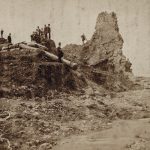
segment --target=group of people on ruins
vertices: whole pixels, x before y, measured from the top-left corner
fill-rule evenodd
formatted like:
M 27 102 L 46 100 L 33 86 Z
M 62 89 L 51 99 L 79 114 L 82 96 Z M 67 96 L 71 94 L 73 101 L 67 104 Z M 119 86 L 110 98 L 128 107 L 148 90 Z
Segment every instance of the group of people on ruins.
M 31 36 L 31 41 L 34 41 L 41 44 L 44 42 L 42 41 L 46 41 L 51 40 L 51 28 L 49 23 L 47 27 L 45 24 L 43 29 L 42 27 L 41 30 L 39 26 L 37 26 L 36 32 L 35 30 Z M 62 62 L 62 58 L 64 54 L 63 53 L 62 49 L 61 48 L 61 42 L 58 43 L 57 51 L 58 61 L 61 62 Z
M 51 28 L 49 23 L 48 25 L 44 25 L 43 29 L 42 27 L 41 29 L 38 25 L 36 31 L 33 32 L 31 36 L 31 41 L 37 41 L 35 42 L 40 43 L 45 40 L 50 40 L 51 38 Z
M 41 42 L 51 40 L 51 28 L 49 23 L 48 25 L 44 25 L 44 26 L 45 27 L 41 28 L 38 26 L 37 25 L 36 31 L 33 32 L 31 36 L 31 41 L 34 41 L 38 43 L 43 43 Z M 61 42 L 59 42 L 58 45 L 57 49 L 58 59 L 59 62 L 62 62 L 62 59 L 61 59 L 63 56 L 64 55 L 61 48 Z M 10 45 L 12 42 L 11 33 L 10 32 L 7 38 L 7 41 Z M 87 42 L 87 40 L 84 34 L 82 34 L 81 37 L 83 43 L 84 45 L 86 40 Z M 4 31 L 2 28 L 1 30 L 1 37 L 2 39 L 4 35 Z
M 44 42 L 42 41 L 46 41 L 51 40 L 51 28 L 49 23 L 47 27 L 45 24 L 43 29 L 42 27 L 41 30 L 39 26 L 37 26 L 36 32 L 35 30 L 31 36 L 31 41 L 34 41 L 41 44 Z M 62 62 L 62 58 L 64 54 L 63 53 L 61 47 L 61 42 L 58 43 L 57 51 L 58 61 L 61 62 Z

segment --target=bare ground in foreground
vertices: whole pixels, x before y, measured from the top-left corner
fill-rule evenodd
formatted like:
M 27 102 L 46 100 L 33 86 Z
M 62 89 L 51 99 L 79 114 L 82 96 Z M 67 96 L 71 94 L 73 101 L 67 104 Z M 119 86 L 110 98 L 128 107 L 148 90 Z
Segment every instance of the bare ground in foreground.
M 48 149 L 61 150 L 79 149 L 86 150 L 124 150 L 149 150 L 150 140 L 150 78 L 138 78 L 136 82 L 141 82 L 145 88 L 133 91 L 123 92 L 118 93 L 105 91 L 104 89 L 98 88 L 94 85 L 84 90 L 86 91 L 65 94 L 55 91 L 51 91 L 47 97 L 30 99 L 18 98 L 14 97 L 10 98 L 2 98 L 0 105 L 0 149 L 5 150 L 11 149 L 14 150 L 50 150 Z

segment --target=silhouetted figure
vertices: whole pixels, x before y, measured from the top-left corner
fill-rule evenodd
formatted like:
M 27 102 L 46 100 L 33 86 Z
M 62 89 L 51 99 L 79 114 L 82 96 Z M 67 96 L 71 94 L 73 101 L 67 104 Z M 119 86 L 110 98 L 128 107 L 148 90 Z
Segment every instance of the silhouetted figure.
M 86 39 L 85 35 L 83 34 L 82 33 L 81 38 L 83 43 L 83 45 Z
M 62 55 L 64 55 L 61 48 L 61 43 L 59 41 L 59 44 L 57 45 L 59 45 L 57 49 L 58 60 L 61 64 L 62 62 L 61 58 L 64 56 Z
M 47 26 L 45 24 L 44 29 L 45 40 L 46 38 L 47 40 L 47 35 L 48 31 L 47 30 Z
M 1 31 L 1 38 L 3 38 L 3 35 L 4 31 L 2 29 Z
M 30 37 L 31 37 L 31 41 L 34 41 L 34 32 L 33 32 Z
M 51 31 L 50 24 L 48 24 L 47 30 L 48 34 L 48 38 L 51 39 Z
M 41 31 L 38 25 L 36 31 L 37 32 L 40 37 L 41 35 Z
M 8 38 L 7 37 L 8 43 L 12 44 L 10 43 L 12 43 L 11 33 L 9 33 Z
M 31 39 L 31 43 L 33 40 L 33 35 L 30 35 Z

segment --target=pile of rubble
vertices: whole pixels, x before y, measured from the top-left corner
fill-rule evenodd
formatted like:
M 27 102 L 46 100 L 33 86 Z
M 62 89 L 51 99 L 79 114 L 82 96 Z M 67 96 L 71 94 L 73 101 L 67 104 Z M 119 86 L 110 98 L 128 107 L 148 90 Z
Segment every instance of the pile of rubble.
M 67 60 L 63 59 L 61 60 L 65 63 L 59 63 L 57 60 L 57 56 L 51 53 L 45 51 L 43 48 L 47 49 L 47 48 L 43 46 L 39 47 L 38 48 L 39 45 L 35 43 L 30 43 L 30 47 L 29 44 L 20 43 L 18 44 L 7 47 L 3 47 L 3 49 L 0 53 L 0 62 L 1 66 L 0 71 L 0 76 L 2 80 L 0 82 L 1 86 L 0 91 L 0 97 L 18 96 L 22 96 L 30 98 L 33 97 L 41 97 L 46 94 L 49 90 L 53 89 L 62 90 L 69 89 L 69 90 L 73 89 L 77 89 L 78 87 L 82 87 L 85 83 L 85 81 L 81 78 L 83 77 L 77 77 L 72 68 L 76 66 L 76 64 L 72 63 Z
M 123 40 L 119 32 L 116 15 L 115 13 L 109 13 L 104 12 L 99 14 L 97 20 L 96 24 L 95 31 L 91 39 L 82 45 L 76 45 L 72 44 L 64 47 L 64 57 L 68 59 L 68 60 L 63 59 L 63 64 L 57 63 L 56 49 L 55 42 L 50 39 L 46 39 L 40 43 L 20 43 L 15 45 L 3 47 L 3 50 L 11 50 L 8 54 L 7 51 L 1 53 L 2 72 L 6 68 L 12 68 L 13 64 L 18 69 L 23 71 L 17 76 L 20 71 L 17 72 L 15 82 L 21 78 L 25 81 L 29 76 L 25 76 L 24 72 L 24 70 L 20 68 L 21 64 L 27 65 L 26 68 L 30 68 L 30 71 L 26 74 L 30 75 L 33 84 L 37 80 L 37 76 L 35 79 L 35 74 L 39 76 L 42 72 L 44 81 L 40 80 L 42 82 L 46 82 L 50 83 L 51 87 L 60 87 L 58 86 L 67 83 L 59 80 L 70 77 L 68 82 L 72 82 L 68 84 L 76 84 L 73 76 L 72 69 L 65 70 L 69 68 L 64 65 L 65 64 L 70 67 L 77 69 L 74 75 L 78 78 L 82 77 L 87 80 L 90 80 L 110 90 L 121 91 L 127 90 L 133 87 L 133 76 L 131 66 L 131 64 L 128 59 L 124 56 L 122 52 Z M 5 60 L 8 56 L 7 64 Z M 75 61 L 77 63 L 71 63 Z M 36 70 L 42 70 L 39 72 Z M 11 61 L 11 66 L 9 65 Z M 34 77 L 31 75 L 34 74 Z M 19 56 L 19 58 L 15 57 Z M 46 64 L 42 63 L 46 62 Z M 28 69 L 24 69 L 27 71 Z M 78 63 L 78 70 L 77 68 Z

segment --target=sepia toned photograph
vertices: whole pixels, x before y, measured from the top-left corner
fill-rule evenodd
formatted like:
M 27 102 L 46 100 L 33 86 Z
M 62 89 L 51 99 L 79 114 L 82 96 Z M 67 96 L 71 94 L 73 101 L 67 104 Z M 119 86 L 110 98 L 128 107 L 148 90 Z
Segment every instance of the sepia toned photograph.
M 150 150 L 150 0 L 0 0 L 0 150 Z

